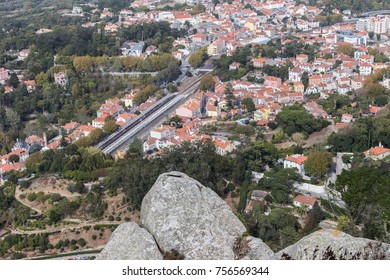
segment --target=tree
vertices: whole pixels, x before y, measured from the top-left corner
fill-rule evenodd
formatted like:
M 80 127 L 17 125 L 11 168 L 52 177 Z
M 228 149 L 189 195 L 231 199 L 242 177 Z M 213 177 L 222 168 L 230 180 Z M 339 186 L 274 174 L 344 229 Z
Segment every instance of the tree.
M 12 128 L 17 128 L 19 126 L 21 119 L 20 120 L 20 115 L 15 111 L 11 109 L 6 109 L 6 116 L 9 123 Z
M 302 105 L 296 104 L 290 106 L 286 106 L 282 108 L 281 112 L 277 115 L 276 120 L 277 124 L 282 127 L 284 132 L 290 136 L 296 132 L 304 133 L 308 135 L 315 131 L 317 131 L 329 125 L 329 122 L 324 120 L 320 121 L 316 119 L 311 115 L 305 111 Z
M 296 146 L 302 147 L 304 143 L 305 139 L 305 136 L 301 133 L 297 132 L 292 134 L 292 140 L 298 145 Z
M 343 171 L 341 175 L 337 177 L 336 186 L 336 190 L 340 192 L 342 200 L 346 203 L 350 219 L 355 225 L 359 222 L 366 211 L 372 204 L 381 204 L 388 200 L 388 197 L 384 197 L 383 195 L 389 187 L 389 176 L 383 176 L 378 169 L 375 169 L 371 167 L 363 167 L 358 169 L 349 171 Z M 390 210 L 388 205 L 387 210 L 388 212 Z
M 267 190 L 271 190 L 271 194 L 274 202 L 281 204 L 289 204 L 291 201 L 290 195 L 292 194 L 293 184 L 298 181 L 302 181 L 302 177 L 297 173 L 295 169 L 288 168 L 284 168 L 278 169 L 279 168 L 274 168 L 264 174 L 264 177 L 259 180 L 258 184 L 258 188 Z
M 15 154 L 11 154 L 9 157 L 9 162 L 14 163 L 15 163 L 19 162 L 20 158 L 19 156 Z
M 316 202 L 313 207 L 309 212 L 311 214 L 312 214 L 314 218 L 316 223 L 318 224 L 320 222 L 325 219 L 325 215 L 318 203 Z
M 9 85 L 13 87 L 13 88 L 17 88 L 18 87 L 20 83 L 18 78 L 16 74 L 14 73 L 13 72 L 10 76 Z
M 92 71 L 94 67 L 94 63 L 95 63 L 92 57 L 88 56 L 82 56 L 80 57 L 74 57 L 73 61 L 73 65 L 76 71 L 81 73 L 90 72 Z
M 304 90 L 306 90 L 309 86 L 309 76 L 308 72 L 305 71 L 302 76 L 301 79 L 301 81 L 304 86 Z
M 106 121 L 103 127 L 103 130 L 108 133 L 111 134 L 115 132 L 117 130 L 118 126 L 115 121 L 116 120 L 109 120 L 107 121 Z
M 263 171 L 268 166 L 274 166 L 278 159 L 279 155 L 278 150 L 272 143 L 266 141 L 258 140 L 250 143 L 248 147 L 238 152 L 243 159 L 243 163 L 245 163 L 248 169 L 252 171 L 258 172 Z
M 340 54 L 344 54 L 349 56 L 352 57 L 353 57 L 355 51 L 353 45 L 349 43 L 339 43 L 339 44 L 336 49 L 336 52 Z
M 254 105 L 253 99 L 248 97 L 248 98 L 243 99 L 241 103 L 244 105 L 248 112 L 252 112 L 256 110 L 255 103 Z
M 369 97 L 376 97 L 385 95 L 387 90 L 386 89 L 384 86 L 378 83 L 374 83 L 368 82 L 364 84 L 363 89 L 364 94 L 365 94 Z
M 47 74 L 43 72 L 40 72 L 40 73 L 36 75 L 35 80 L 37 85 L 42 88 L 45 84 L 49 82 L 49 78 Z
M 1 132 L 0 133 L 0 155 L 4 155 L 4 154 L 8 153 L 13 145 L 13 142 L 11 138 L 7 133 Z M 0 126 L 0 131 L 1 129 L 1 124 Z
M 137 157 L 142 155 L 142 141 L 139 139 L 137 138 L 133 140 L 129 146 L 127 153 L 128 156 L 130 157 L 137 156 Z
M 338 218 L 337 223 L 336 229 L 340 231 L 342 231 L 348 233 L 350 232 L 351 226 L 353 226 L 353 223 L 352 225 L 351 221 L 348 216 L 343 215 Z
M 304 166 L 305 172 L 318 178 L 322 177 L 329 169 L 331 165 L 332 161 L 332 154 L 324 151 L 325 152 L 313 152 L 309 154 L 307 159 L 304 164 Z
M 215 83 L 214 78 L 211 74 L 207 74 L 203 76 L 200 81 L 199 89 L 203 91 L 212 90 L 214 90 Z
M 36 193 L 34 191 L 33 193 L 29 193 L 27 196 L 27 199 L 31 202 L 35 201 L 37 197 Z
M 197 68 L 202 65 L 204 61 L 208 58 L 207 51 L 207 47 L 204 47 L 196 51 L 190 56 L 189 61 L 190 65 L 194 68 Z
M 373 40 L 375 33 L 373 31 L 369 31 L 368 34 L 369 38 L 372 40 Z
M 58 212 L 57 210 L 50 210 L 48 214 L 48 216 L 50 220 L 52 223 L 56 223 L 60 221 L 62 217 L 61 216 Z

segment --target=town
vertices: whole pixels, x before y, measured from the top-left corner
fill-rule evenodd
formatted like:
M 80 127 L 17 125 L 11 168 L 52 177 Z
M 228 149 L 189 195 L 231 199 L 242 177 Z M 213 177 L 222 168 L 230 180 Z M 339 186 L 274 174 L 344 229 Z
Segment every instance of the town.
M 110 233 L 122 220 L 137 221 L 141 200 L 160 172 L 177 169 L 191 175 L 217 192 L 248 225 L 250 233 L 260 238 L 276 251 L 318 228 L 337 229 L 353 235 L 389 242 L 388 195 L 390 149 L 389 102 L 390 82 L 390 9 L 361 11 L 316 5 L 316 1 L 281 0 L 277 1 L 240 0 L 236 1 L 201 0 L 171 1 L 147 0 L 104 6 L 112 1 L 80 1 L 69 6 L 50 10 L 58 20 L 43 22 L 2 33 L 0 80 L 0 171 L 1 199 L 11 196 L 19 203 L 23 218 L 13 220 L 10 213 L 0 216 L 0 234 L 1 238 L 31 232 L 46 234 L 40 250 L 31 250 L 30 245 L 14 247 L 28 241 L 15 238 L 11 245 L 0 246 L 0 258 L 31 258 L 41 255 L 101 248 L 108 240 Z M 74 242 L 64 245 L 65 233 L 51 238 L 49 234 L 62 227 L 69 228 Z M 348 192 L 370 192 L 370 187 L 376 188 L 368 203 Z M 273 220 L 284 216 L 285 221 L 274 224 Z M 150 174 L 150 179 L 141 179 L 140 174 Z M 76 241 L 75 228 L 83 238 Z M 356 180 L 365 185 L 357 190 Z M 16 9 L 14 16 L 19 18 L 22 13 Z

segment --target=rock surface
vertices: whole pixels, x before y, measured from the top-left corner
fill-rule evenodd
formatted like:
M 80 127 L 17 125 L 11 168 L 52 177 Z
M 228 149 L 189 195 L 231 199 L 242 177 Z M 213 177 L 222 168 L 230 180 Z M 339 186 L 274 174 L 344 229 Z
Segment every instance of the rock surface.
M 261 239 L 250 236 L 246 237 L 249 247 L 249 251 L 243 259 L 252 260 L 271 260 L 275 258 L 275 254 L 274 253 Z
M 97 258 L 101 260 L 160 260 L 163 258 L 154 240 L 153 236 L 144 229 L 138 226 L 137 224 L 129 222 L 121 224 L 112 234 L 108 243 L 104 249 Z
M 155 238 L 160 247 L 165 251 L 169 251 L 174 248 L 188 259 L 234 259 L 233 245 L 236 237 L 241 236 L 246 230 L 244 226 L 227 205 L 217 194 L 210 189 L 205 187 L 195 180 L 182 173 L 176 172 L 161 174 L 155 184 L 144 198 L 142 203 L 141 212 L 141 223 Z
M 303 238 L 295 244 L 286 248 L 276 254 L 260 239 L 244 235 L 245 227 L 221 198 L 210 189 L 205 187 L 195 180 L 182 173 L 176 172 L 161 174 L 151 189 L 144 198 L 141 209 L 141 227 L 133 223 L 124 223 L 115 230 L 104 250 L 99 254 L 98 259 L 126 260 L 158 260 L 163 259 L 163 254 L 167 252 L 180 253 L 179 257 L 192 260 L 203 259 L 240 259 L 251 260 L 274 259 L 295 259 L 299 260 L 324 259 L 390 259 L 390 245 L 362 238 L 356 238 L 342 232 L 334 230 L 320 230 Z
M 286 254 L 293 259 L 303 260 L 328 259 L 390 259 L 390 245 L 363 238 L 357 238 L 336 230 L 321 230 L 304 237 L 296 243 L 284 249 L 276 254 L 277 259 L 281 259 L 283 254 Z
M 246 237 L 248 245 L 243 252 L 236 252 L 235 242 L 244 235 L 246 228 L 234 214 L 226 203 L 215 193 L 210 189 L 205 187 L 195 180 L 182 173 L 176 172 L 171 172 L 160 175 L 156 182 L 143 200 L 141 208 L 141 227 L 133 223 L 124 223 L 116 229 L 105 248 L 98 257 L 98 259 L 163 259 L 162 253 L 176 251 L 187 259 L 195 260 L 200 259 L 216 259 L 216 260 L 241 258 L 246 259 L 273 259 L 274 255 L 270 248 L 259 239 L 251 237 Z

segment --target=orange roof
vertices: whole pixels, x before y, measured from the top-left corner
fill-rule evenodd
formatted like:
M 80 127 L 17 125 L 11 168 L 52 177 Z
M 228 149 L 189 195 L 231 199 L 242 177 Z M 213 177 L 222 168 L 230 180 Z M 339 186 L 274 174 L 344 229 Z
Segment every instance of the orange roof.
M 88 132 L 92 132 L 95 128 L 93 126 L 89 125 L 82 125 L 78 127 L 77 130 L 78 131 Z
M 293 199 L 294 202 L 298 202 L 304 204 L 312 206 L 314 206 L 314 204 L 318 201 L 315 198 L 302 195 L 299 195 Z
M 192 36 L 195 38 L 203 38 L 207 36 L 204 34 L 198 33 Z
M 375 114 L 379 112 L 379 111 L 383 109 L 382 107 L 374 106 L 369 106 L 369 112 Z
M 384 148 L 385 147 L 376 146 L 378 147 L 374 147 L 364 152 L 364 154 L 368 155 L 377 156 L 384 154 L 390 151 L 390 149 Z
M 66 124 L 63 126 L 64 129 L 68 131 L 79 125 L 79 123 L 75 122 L 71 122 Z
M 294 162 L 298 164 L 302 164 L 306 161 L 307 157 L 307 156 L 302 155 L 298 154 L 294 154 L 294 155 L 289 156 L 286 158 L 284 159 L 287 161 Z
M 226 141 L 216 140 L 214 141 L 215 145 L 216 146 L 221 149 L 225 150 L 228 146 L 232 144 L 230 141 Z
M 336 129 L 341 129 L 345 128 L 351 124 L 349 123 L 339 123 L 341 122 L 335 124 Z
M 281 79 L 277 77 L 272 76 L 268 76 L 264 79 L 271 81 L 280 81 Z
M 116 121 L 116 124 L 120 126 L 122 126 L 126 123 L 123 121 Z
M 61 140 L 57 140 L 55 141 L 54 141 L 48 144 L 47 147 L 49 149 L 56 149 L 60 146 L 61 142 Z
M 16 162 L 18 163 L 10 164 L 6 164 L 0 165 L 0 172 L 5 173 L 9 172 L 13 170 L 21 170 L 25 168 L 25 163 L 23 162 Z

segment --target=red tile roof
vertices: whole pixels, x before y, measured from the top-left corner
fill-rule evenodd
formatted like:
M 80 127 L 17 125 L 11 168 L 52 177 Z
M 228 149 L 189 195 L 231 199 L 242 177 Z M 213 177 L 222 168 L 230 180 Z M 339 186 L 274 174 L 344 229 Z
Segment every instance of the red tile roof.
M 304 204 L 312 206 L 314 206 L 314 204 L 318 201 L 315 198 L 302 195 L 299 195 L 293 199 L 294 202 L 298 202 Z
M 298 164 L 302 164 L 306 161 L 307 157 L 307 156 L 296 154 L 294 155 L 288 156 L 288 157 L 284 159 L 287 161 L 293 162 Z
M 378 156 L 386 153 L 390 151 L 390 149 L 384 148 L 385 147 L 376 146 L 378 147 L 374 147 L 364 152 L 364 154 L 369 155 Z

